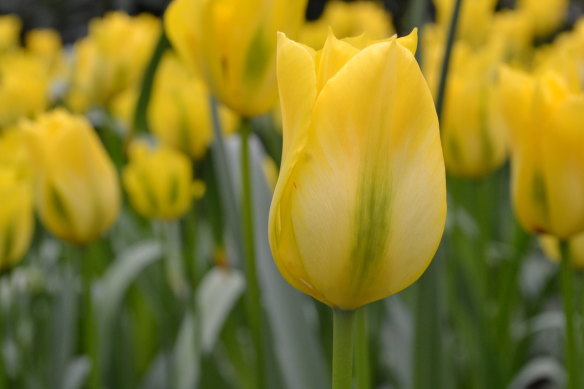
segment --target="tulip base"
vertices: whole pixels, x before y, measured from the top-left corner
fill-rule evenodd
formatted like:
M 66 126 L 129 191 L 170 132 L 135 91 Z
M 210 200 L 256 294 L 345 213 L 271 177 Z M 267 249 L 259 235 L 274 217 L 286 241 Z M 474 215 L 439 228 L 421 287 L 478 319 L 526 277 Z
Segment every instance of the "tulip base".
M 348 311 L 336 308 L 333 308 L 333 341 L 332 374 L 332 389 L 350 389 L 352 385 L 353 346 L 354 342 L 354 329 L 355 325 L 356 311 Z

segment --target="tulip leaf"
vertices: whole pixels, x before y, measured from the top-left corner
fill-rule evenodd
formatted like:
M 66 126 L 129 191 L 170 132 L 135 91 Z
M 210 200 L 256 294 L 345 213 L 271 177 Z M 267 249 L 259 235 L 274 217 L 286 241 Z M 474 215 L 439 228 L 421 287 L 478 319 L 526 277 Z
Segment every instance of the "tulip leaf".
M 121 252 L 109 268 L 103 278 L 96 285 L 94 297 L 96 301 L 95 308 L 97 312 L 99 336 L 101 340 L 102 357 L 107 359 L 109 354 L 110 334 L 114 320 L 127 290 L 145 268 L 161 258 L 162 252 L 159 244 L 151 241 L 144 241 L 136 244 Z
M 325 366 L 324 358 L 317 335 L 315 323 L 308 319 L 316 317 L 316 312 L 308 297 L 297 291 L 282 278 L 272 258 L 267 235 L 269 211 L 272 195 L 262 171 L 262 161 L 266 157 L 257 138 L 252 135 L 250 139 L 253 200 L 254 236 L 256 245 L 257 267 L 263 304 L 268 323 L 273 337 L 274 351 L 287 388 L 292 389 L 316 389 L 330 387 L 328 370 Z M 231 169 L 238 167 L 240 146 L 237 138 L 232 138 L 228 144 Z M 234 182 L 235 187 L 239 187 L 239 182 Z
M 63 385 L 61 387 L 64 389 L 79 389 L 83 388 L 86 382 L 87 377 L 91 367 L 91 363 L 88 357 L 83 356 L 75 359 L 70 363 L 65 372 Z
M 196 322 L 194 314 L 188 311 L 183 319 L 173 352 L 173 372 L 172 376 L 174 381 L 174 387 L 178 389 L 187 389 L 196 387 L 199 378 L 200 370 L 199 364 L 200 356 L 200 348 L 197 343 L 196 332 Z
M 533 359 L 523 367 L 511 382 L 509 386 L 510 389 L 518 389 L 534 387 L 543 382 L 547 383 L 546 388 L 564 388 L 566 379 L 564 370 L 561 365 L 556 359 L 547 356 Z
M 202 349 L 207 353 L 212 351 L 216 341 L 225 321 L 238 299 L 244 291 L 245 282 L 244 278 L 240 272 L 234 269 L 213 268 L 206 274 L 197 291 L 197 305 L 201 319 L 202 326 L 201 331 Z

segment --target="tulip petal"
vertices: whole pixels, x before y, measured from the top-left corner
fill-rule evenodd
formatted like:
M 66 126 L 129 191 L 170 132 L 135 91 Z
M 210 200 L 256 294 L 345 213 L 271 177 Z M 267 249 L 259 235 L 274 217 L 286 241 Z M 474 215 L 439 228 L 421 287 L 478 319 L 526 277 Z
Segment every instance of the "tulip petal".
M 277 62 L 277 74 L 282 115 L 284 138 L 282 162 L 286 160 L 292 147 L 297 144 L 299 139 L 303 137 L 306 131 L 316 96 L 316 78 L 314 56 L 314 51 L 310 48 L 287 38 L 284 33 L 278 32 Z

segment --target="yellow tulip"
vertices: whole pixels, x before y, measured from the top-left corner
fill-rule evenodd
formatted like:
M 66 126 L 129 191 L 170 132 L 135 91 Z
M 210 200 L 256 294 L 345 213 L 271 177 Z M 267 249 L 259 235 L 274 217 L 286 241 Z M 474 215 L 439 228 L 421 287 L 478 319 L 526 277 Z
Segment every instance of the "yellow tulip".
M 485 48 L 479 51 L 470 49 L 464 42 L 456 42 L 454 54 L 457 58 L 450 71 L 446 92 L 443 119 L 441 126 L 445 161 L 447 170 L 454 175 L 471 178 L 479 178 L 491 172 L 501 166 L 506 161 L 508 146 L 507 129 L 502 119 L 499 106 L 498 97 L 495 92 L 495 71 L 498 63 L 497 54 Z
M 74 57 L 70 89 L 66 99 L 67 105 L 76 112 L 83 113 L 95 106 L 106 107 L 117 94 L 142 81 L 143 70 L 151 57 L 158 37 L 160 33 L 160 25 L 156 18 L 145 14 L 131 17 L 121 12 L 110 12 L 104 18 L 91 21 L 89 28 L 89 35 L 76 43 L 74 50 Z
M 33 229 L 33 205 L 31 189 L 27 181 L 22 179 L 16 170 L 1 165 L 0 170 L 0 270 L 13 265 L 19 261 L 27 251 L 31 241 Z
M 533 27 L 534 31 L 537 36 L 544 36 L 549 34 L 560 28 L 566 17 L 569 1 L 567 0 L 517 0 L 517 7 L 518 11 L 526 14 L 530 20 Z
M 479 45 L 484 43 L 488 38 L 497 0 L 469 0 L 462 2 L 457 30 L 457 38 L 463 40 L 472 45 Z M 434 0 L 437 13 L 437 23 L 445 32 L 449 27 L 455 0 Z
M 9 51 L 17 49 L 20 45 L 19 43 L 21 28 L 22 30 L 22 23 L 19 17 L 15 15 L 4 15 L 0 17 L 0 54 Z
M 145 217 L 158 219 L 169 220 L 180 218 L 189 210 L 194 193 L 193 180 L 192 164 L 187 156 L 176 150 L 163 146 L 154 149 L 142 142 L 136 141 L 131 144 L 129 152 L 130 161 L 123 171 L 123 183 L 133 207 L 138 213 Z
M 445 174 L 437 118 L 431 94 L 412 53 L 416 43 L 415 33 L 406 38 L 367 42 L 364 38 L 337 40 L 331 33 L 321 51 L 317 52 L 278 34 L 277 73 L 282 110 L 284 142 L 281 169 L 270 210 L 269 239 L 275 261 L 285 279 L 298 289 L 331 306 L 350 309 L 384 298 L 409 286 L 424 272 L 437 248 L 443 232 L 446 214 Z
M 27 51 L 38 57 L 45 65 L 49 71 L 50 74 L 62 73 L 65 67 L 64 58 L 62 54 L 62 45 L 60 36 L 57 31 L 49 29 L 36 29 L 28 32 L 25 37 L 25 42 Z
M 568 240 L 568 253 L 572 267 L 579 269 L 584 269 L 584 233 L 577 234 Z M 559 263 L 561 258 L 560 247 L 558 239 L 550 235 L 540 236 L 540 244 L 546 256 L 555 262 Z
M 120 197 L 118 180 L 114 166 L 97 136 L 85 118 L 72 115 L 59 109 L 41 115 L 36 121 L 22 124 L 28 137 L 35 169 L 36 204 L 41 220 L 47 229 L 60 238 L 76 244 L 86 244 L 97 238 L 115 222 L 120 206 Z
M 326 2 L 326 7 L 320 19 L 312 22 L 308 22 L 303 25 L 299 34 L 299 41 L 315 49 L 322 48 L 328 34 L 328 29 L 331 28 L 336 37 L 342 38 L 359 35 L 365 33 L 372 39 L 382 39 L 387 38 L 395 33 L 392 23 L 391 15 L 385 10 L 381 3 L 370 1 L 358 1 L 349 3 L 344 1 L 335 1 Z
M 526 230 L 537 233 L 547 233 L 562 239 L 566 239 L 584 230 L 584 130 L 584 93 L 571 93 L 563 78 L 552 72 L 534 76 L 504 67 L 500 73 L 500 89 L 504 116 L 510 130 L 512 154 L 512 195 L 515 211 L 519 220 Z
M 173 0 L 165 14 L 165 27 L 170 41 L 181 56 L 190 64 L 198 68 L 213 94 L 223 103 L 243 116 L 251 117 L 265 113 L 274 105 L 277 93 L 275 71 L 276 31 L 294 33 L 299 27 L 304 16 L 306 0 L 212 0 L 208 1 L 196 0 Z
M 13 265 L 21 259 L 30 245 L 33 229 L 33 207 L 32 190 L 30 180 L 29 160 L 23 132 L 14 129 L 6 131 L 0 135 L 0 270 Z
M 182 151 L 195 158 L 201 158 L 206 152 L 213 138 L 211 111 L 209 104 L 208 89 L 200 77 L 185 67 L 174 54 L 167 54 L 162 60 L 155 79 L 152 96 L 148 111 L 149 124 L 153 133 L 165 144 Z M 219 111 L 223 131 L 230 134 L 236 130 L 238 123 L 238 119 L 236 115 L 224 106 L 220 104 Z
M 0 129 L 9 126 L 15 125 L 20 119 L 34 116 L 44 111 L 48 105 L 49 76 L 46 67 L 33 56 L 20 52 L 14 52 L 3 56 L 0 62 Z

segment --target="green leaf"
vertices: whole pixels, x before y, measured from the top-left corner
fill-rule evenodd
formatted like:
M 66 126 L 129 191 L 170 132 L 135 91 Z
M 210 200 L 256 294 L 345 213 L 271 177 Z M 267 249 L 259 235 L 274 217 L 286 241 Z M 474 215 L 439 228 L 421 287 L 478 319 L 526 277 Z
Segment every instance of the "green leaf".
M 244 278 L 240 272 L 234 269 L 213 268 L 206 274 L 197 291 L 197 305 L 202 324 L 201 333 L 202 349 L 207 353 L 212 351 L 218 336 L 226 319 L 244 290 L 245 284 Z

